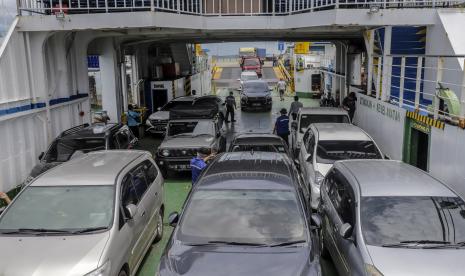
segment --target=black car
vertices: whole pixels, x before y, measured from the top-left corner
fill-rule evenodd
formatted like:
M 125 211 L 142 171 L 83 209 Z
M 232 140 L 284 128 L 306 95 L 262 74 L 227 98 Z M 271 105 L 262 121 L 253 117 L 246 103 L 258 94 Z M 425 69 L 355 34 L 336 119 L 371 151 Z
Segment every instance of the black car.
M 192 189 L 187 199 L 181 214 L 173 213 L 169 216 L 169 224 L 175 228 L 162 256 L 157 275 L 255 275 L 321 275 L 319 259 L 318 245 L 310 228 L 310 211 L 296 170 L 291 160 L 284 154 L 265 152 L 234 152 L 221 154 L 206 168 L 201 177 Z
M 39 156 L 40 161 L 32 170 L 25 183 L 27 183 L 44 172 L 73 158 L 85 153 L 93 151 L 111 149 L 129 149 L 134 148 L 138 140 L 126 125 L 120 124 L 108 124 L 98 123 L 93 125 L 85 124 L 74 127 L 63 132 L 52 142 L 46 152 L 42 152 Z
M 272 107 L 272 98 L 271 91 L 266 81 L 260 80 L 253 80 L 251 81 L 245 81 L 242 86 L 241 97 L 241 110 L 244 111 L 250 109 L 258 109 L 262 110 L 271 111 Z
M 251 151 L 255 152 L 259 151 L 266 152 L 273 152 L 282 153 L 287 155 L 291 157 L 289 149 L 287 145 L 283 139 L 277 135 L 264 133 L 243 133 L 235 136 L 230 144 L 228 152 Z

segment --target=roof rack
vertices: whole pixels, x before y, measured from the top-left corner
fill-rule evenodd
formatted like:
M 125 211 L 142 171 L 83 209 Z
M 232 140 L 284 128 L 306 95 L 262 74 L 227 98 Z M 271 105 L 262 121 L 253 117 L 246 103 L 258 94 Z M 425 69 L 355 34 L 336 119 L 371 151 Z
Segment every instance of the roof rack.
M 86 124 L 79 125 L 66 130 L 61 133 L 59 137 L 64 137 L 62 136 L 68 135 L 72 133 L 74 133 L 85 128 L 89 127 L 89 125 L 88 123 L 84 123 Z

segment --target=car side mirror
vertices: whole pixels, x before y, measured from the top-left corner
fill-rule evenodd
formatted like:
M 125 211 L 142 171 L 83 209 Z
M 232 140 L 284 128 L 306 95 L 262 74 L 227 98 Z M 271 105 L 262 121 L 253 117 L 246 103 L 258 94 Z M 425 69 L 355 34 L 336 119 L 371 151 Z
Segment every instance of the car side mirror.
M 352 232 L 352 227 L 349 223 L 345 223 L 340 227 L 339 232 L 339 234 L 342 238 L 347 239 L 351 236 Z
M 384 157 L 386 160 L 390 160 L 391 159 L 388 155 L 384 155 Z
M 299 168 L 300 170 L 300 165 L 301 165 L 299 161 L 300 160 L 295 159 L 294 162 L 294 163 L 298 170 Z
M 306 153 L 305 159 L 307 162 L 311 162 L 312 160 L 312 154 L 308 153 L 307 155 Z
M 238 88 L 235 90 L 239 91 L 242 91 L 242 88 Z
M 216 138 L 220 138 L 221 137 L 221 133 L 219 132 L 216 133 Z
M 297 122 L 292 122 L 291 124 L 291 128 L 294 130 L 297 130 Z
M 311 215 L 311 224 L 318 229 L 320 228 L 322 223 L 321 216 L 318 214 L 315 213 Z
M 129 221 L 130 220 L 134 218 L 136 216 L 137 212 L 137 206 L 133 204 L 129 204 L 125 206 L 126 216 Z
M 173 227 L 176 227 L 177 224 L 179 219 L 179 215 L 178 212 L 174 212 L 170 214 L 168 218 L 169 225 Z
M 41 160 L 44 156 L 45 153 L 43 152 L 41 152 L 38 157 L 39 160 Z

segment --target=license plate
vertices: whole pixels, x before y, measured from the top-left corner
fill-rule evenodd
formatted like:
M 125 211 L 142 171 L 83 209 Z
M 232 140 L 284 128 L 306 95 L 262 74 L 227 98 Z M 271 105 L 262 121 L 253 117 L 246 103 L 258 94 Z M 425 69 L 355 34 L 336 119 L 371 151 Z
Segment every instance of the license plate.
M 263 104 L 259 103 L 254 103 L 251 105 L 256 106 L 261 106 Z
M 178 170 L 188 170 L 190 169 L 190 165 L 171 165 L 169 166 L 171 169 Z

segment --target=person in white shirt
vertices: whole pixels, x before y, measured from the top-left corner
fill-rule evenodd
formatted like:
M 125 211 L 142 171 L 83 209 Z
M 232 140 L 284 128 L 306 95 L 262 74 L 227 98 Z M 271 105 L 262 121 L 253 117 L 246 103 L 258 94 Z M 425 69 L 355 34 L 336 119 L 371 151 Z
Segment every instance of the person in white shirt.
M 280 97 L 280 100 L 283 101 L 284 101 L 284 94 L 286 90 L 287 85 L 285 81 L 281 78 L 279 82 L 277 84 L 278 89 Z

